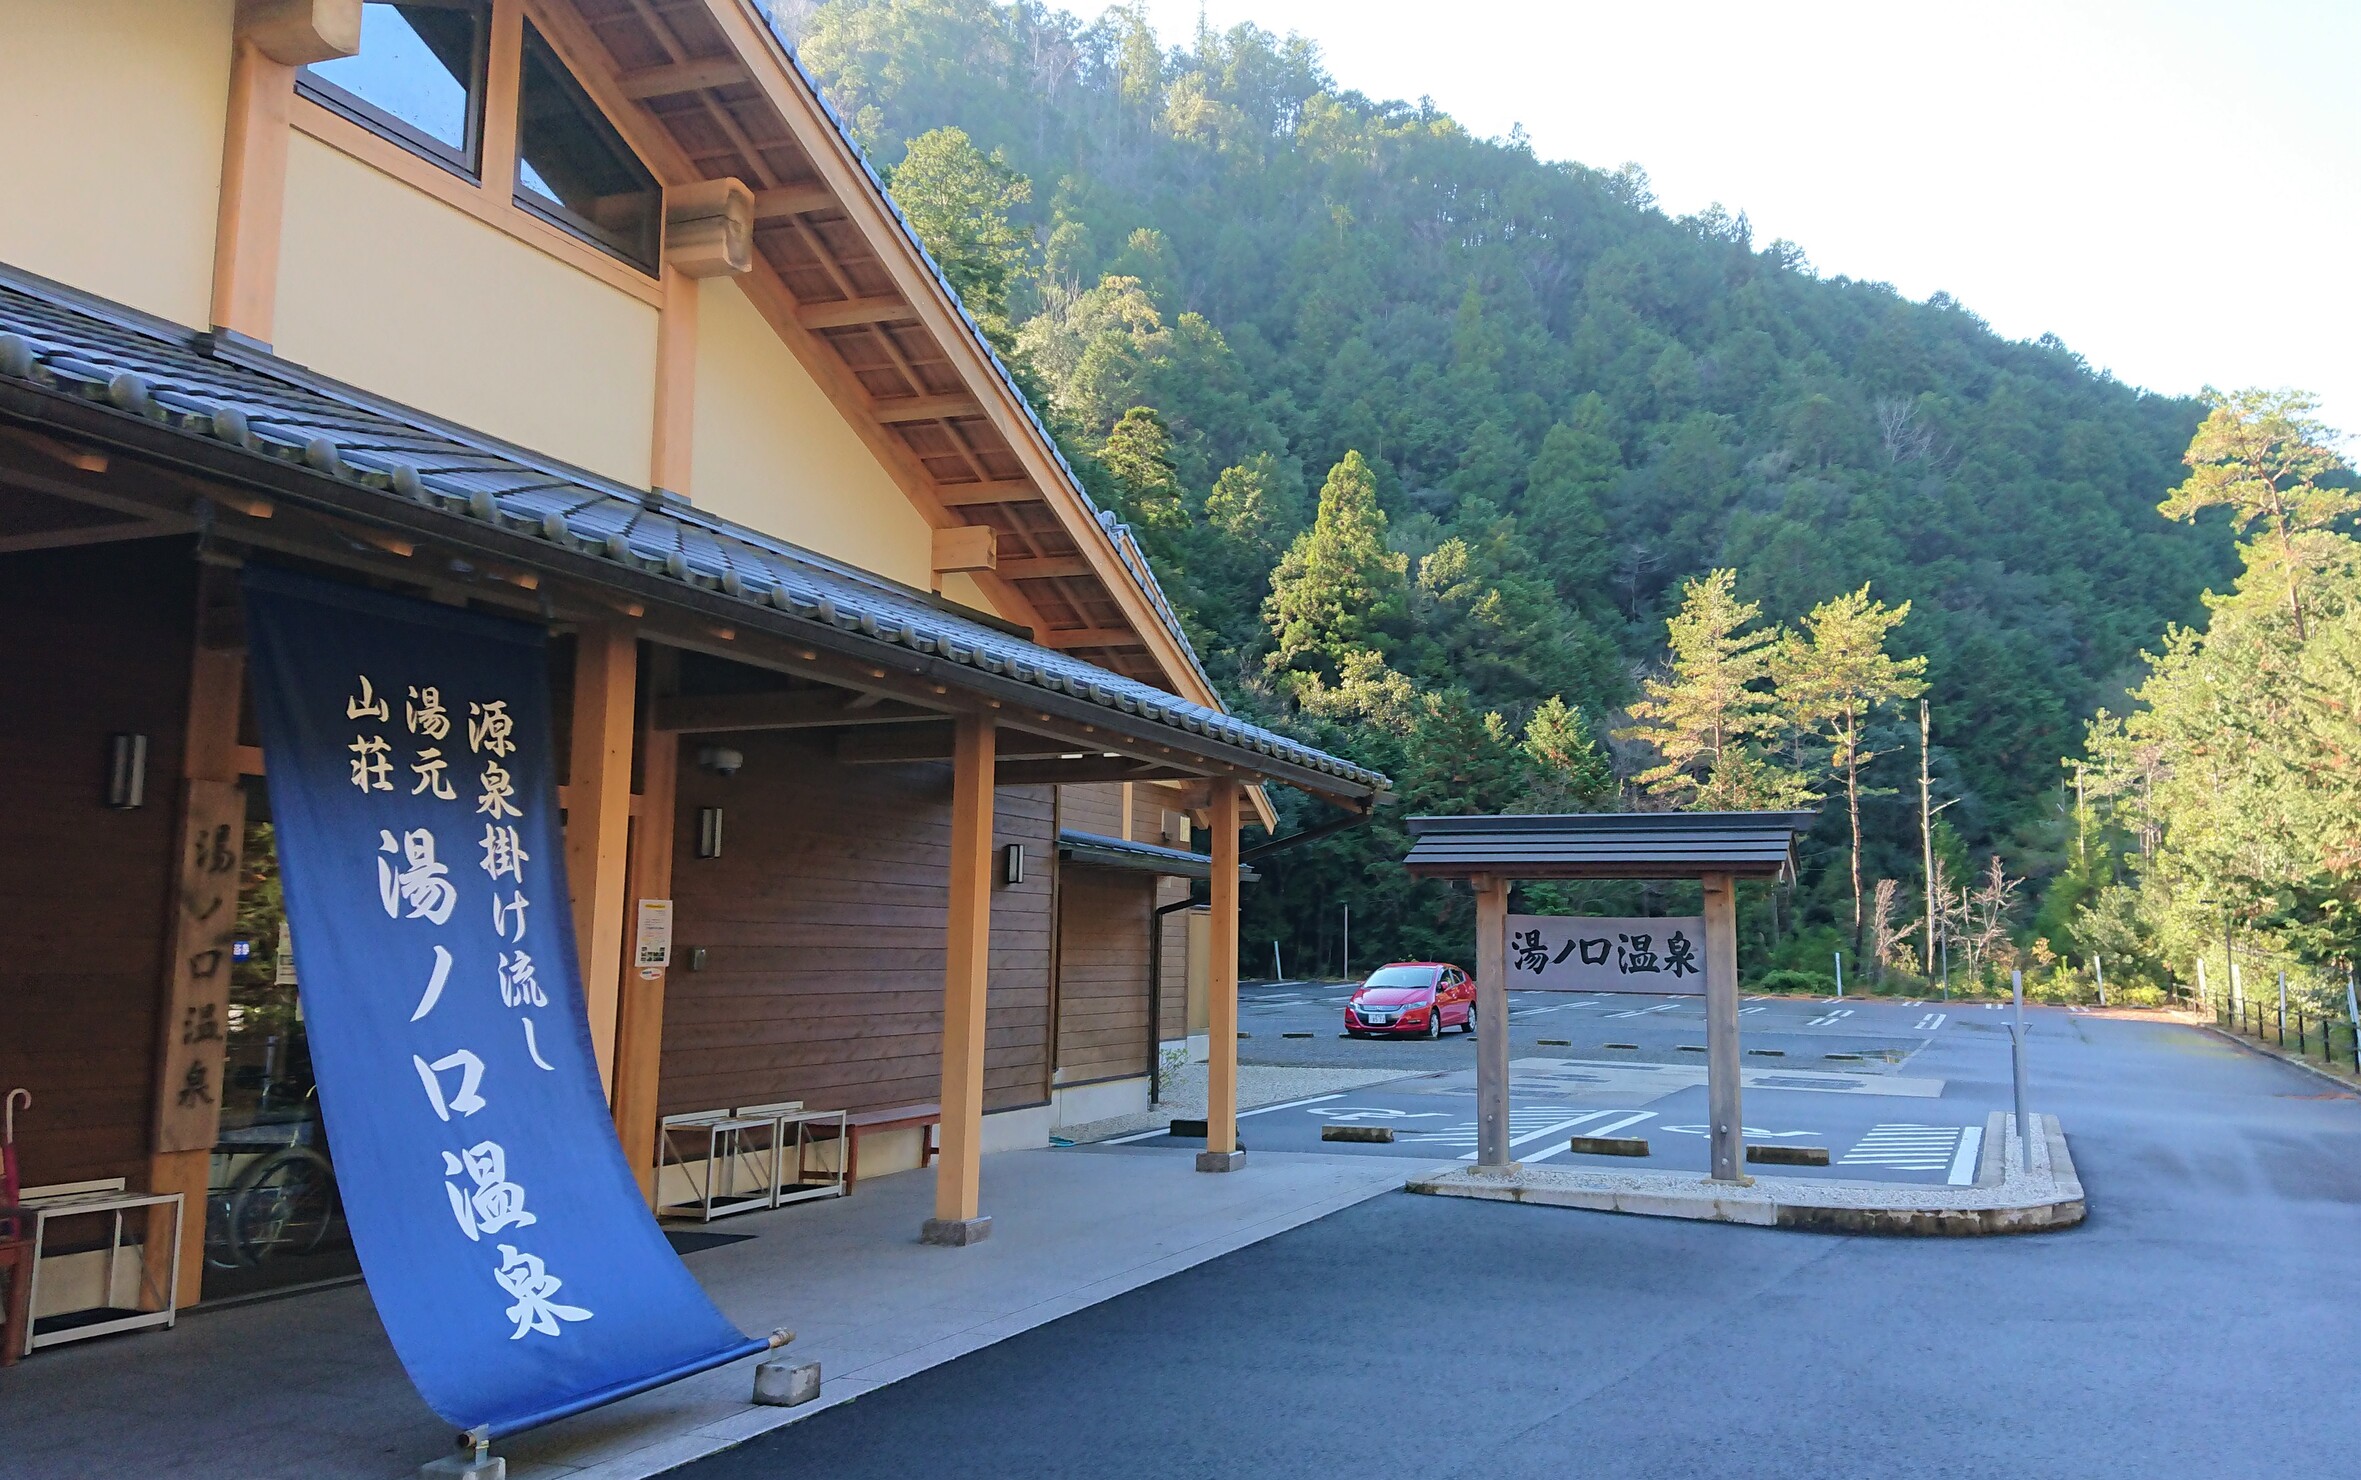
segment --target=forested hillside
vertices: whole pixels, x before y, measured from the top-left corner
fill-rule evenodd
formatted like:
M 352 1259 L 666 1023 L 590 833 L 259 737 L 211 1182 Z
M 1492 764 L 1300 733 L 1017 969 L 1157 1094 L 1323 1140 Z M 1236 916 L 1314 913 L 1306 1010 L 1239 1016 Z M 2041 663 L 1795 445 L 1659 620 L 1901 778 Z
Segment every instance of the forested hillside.
M 1947 296 L 1912 303 L 1883 284 L 1819 276 L 1796 244 L 1755 242 L 1744 215 L 1669 216 L 1654 205 L 1643 170 L 1540 160 L 1520 139 L 1477 140 L 1432 106 L 1370 101 L 1328 76 L 1310 45 L 1246 27 L 1169 47 L 1127 11 L 1085 20 L 1026 0 L 842 0 L 780 7 L 779 20 L 1105 503 L 1138 527 L 1216 682 L 1238 708 L 1395 772 L 1409 809 L 1644 804 L 1629 780 L 1661 759 L 1638 742 L 1609 742 L 1666 652 L 1666 622 L 1692 578 L 1725 567 L 1770 624 L 1861 588 L 1908 614 L 1887 641 L 1894 655 L 1923 655 L 1953 877 L 1996 850 L 2019 875 L 2059 867 L 2066 837 L 2061 764 L 2096 707 L 2113 705 L 2169 622 L 2201 620 L 2200 592 L 2236 571 L 2228 534 L 2157 517 L 2203 407 L 2116 384 L 2054 340 L 2009 342 Z M 1291 939 L 1305 968 L 1333 949 L 1335 906 L 1355 903 L 1357 954 L 1449 946 L 1460 926 L 1440 890 L 1414 891 L 1381 865 L 1399 835 L 1381 827 L 1271 861 L 1246 934 Z M 1917 884 L 1916 704 L 1876 712 L 1862 740 L 1863 872 Z M 1807 918 L 1853 935 L 1844 799 L 1821 758 L 1826 814 L 1800 900 Z

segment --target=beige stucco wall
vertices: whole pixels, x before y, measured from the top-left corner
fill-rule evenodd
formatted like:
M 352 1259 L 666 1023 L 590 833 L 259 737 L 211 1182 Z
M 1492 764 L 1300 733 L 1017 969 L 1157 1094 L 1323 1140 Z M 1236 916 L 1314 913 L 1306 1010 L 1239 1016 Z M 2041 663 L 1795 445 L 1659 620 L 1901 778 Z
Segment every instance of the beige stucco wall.
M 0 217 L 0 260 L 196 328 L 206 326 L 231 52 L 233 0 L 6 0 L 0 7 Z
M 657 322 L 655 308 L 300 131 L 292 136 L 274 344 L 279 354 L 329 375 L 636 486 L 649 484 Z
M 697 507 L 922 589 L 930 583 L 932 555 L 931 531 L 903 492 L 734 281 L 721 277 L 700 283 L 691 497 Z

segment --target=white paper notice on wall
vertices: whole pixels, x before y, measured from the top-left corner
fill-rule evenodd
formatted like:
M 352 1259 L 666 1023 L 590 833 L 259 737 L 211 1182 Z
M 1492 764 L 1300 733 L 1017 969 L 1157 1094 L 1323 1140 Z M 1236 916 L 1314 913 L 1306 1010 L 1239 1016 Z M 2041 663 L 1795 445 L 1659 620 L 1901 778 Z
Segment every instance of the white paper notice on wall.
M 672 946 L 672 902 L 668 899 L 640 899 L 637 905 L 635 963 L 641 978 L 651 980 L 657 978 L 670 965 Z
M 1701 995 L 1705 991 L 1703 917 L 1612 918 L 1512 915 L 1506 920 L 1509 936 L 1505 958 L 1509 989 L 1601 993 L 1639 993 L 1657 995 Z

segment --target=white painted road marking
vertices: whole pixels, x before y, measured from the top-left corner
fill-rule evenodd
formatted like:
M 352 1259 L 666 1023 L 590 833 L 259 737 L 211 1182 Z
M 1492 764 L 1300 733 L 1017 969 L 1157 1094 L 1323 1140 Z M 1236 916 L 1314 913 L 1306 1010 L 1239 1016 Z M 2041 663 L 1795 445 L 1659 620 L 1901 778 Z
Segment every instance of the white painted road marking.
M 1513 1143 L 1545 1130 L 1570 1113 L 1570 1106 L 1545 1106 L 1511 1110 L 1510 1131 Z M 1409 1136 L 1403 1139 L 1417 1143 L 1467 1147 L 1479 1145 L 1479 1122 L 1469 1119 L 1450 1126 Z M 1584 1119 L 1609 1112 L 1593 1112 Z
M 1612 1136 L 1654 1116 L 1654 1112 L 1641 1111 L 1611 1122 L 1588 1127 L 1583 1134 L 1596 1137 Z M 1547 1147 L 1519 1159 L 1529 1164 L 1547 1160 L 1570 1151 L 1570 1145 L 1562 1143 L 1552 1147 Z M 1599 1114 L 1613 1114 L 1610 1110 Z
M 1673 1010 L 1683 1004 L 1676 1002 L 1667 1002 L 1655 1006 L 1608 1014 L 1609 1019 L 1620 1019 Z
M 1739 1015 L 1743 1016 L 1748 1014 L 1766 1011 L 1766 1005 L 1762 1004 L 1740 1008 Z
M 1257 1115 L 1343 1098 L 1343 1091 L 1325 1095 L 1311 1097 L 1265 1106 L 1239 1112 L 1236 1118 L 1242 1119 Z M 1101 1144 L 1125 1144 L 1169 1134 L 1169 1126 L 1109 1139 Z
M 1971 1126 L 1964 1129 L 1947 1180 L 1949 1185 L 1960 1186 L 1971 1184 L 1975 1178 L 1983 1128 Z
M 1913 1031 L 1932 1031 L 1940 1028 L 1947 1019 L 1948 1013 L 1935 1012 L 1923 1015 L 1919 1022 L 1915 1026 Z
M 1834 1008 L 1821 1016 L 1808 1021 L 1807 1026 L 1819 1026 L 1831 1024 L 1844 1017 L 1852 1015 L 1854 1010 L 1850 1008 Z
M 1881 1166 L 1904 1170 L 1949 1171 L 1953 1166 L 1964 1127 L 1895 1123 L 1875 1125 L 1840 1160 L 1839 1164 Z
M 1573 1130 L 1612 1112 L 1608 1111 L 1593 1111 L 1518 1134 L 1513 1132 L 1514 1117 L 1512 1113 L 1512 1136 L 1508 1147 L 1512 1152 L 1519 1146 Z M 1471 1150 L 1457 1158 L 1463 1161 L 1473 1161 L 1479 1153 Z M 1620 1125 L 1632 1123 L 1629 1119 L 1615 1124 Z M 1603 1130 L 1593 1134 L 1604 1134 Z

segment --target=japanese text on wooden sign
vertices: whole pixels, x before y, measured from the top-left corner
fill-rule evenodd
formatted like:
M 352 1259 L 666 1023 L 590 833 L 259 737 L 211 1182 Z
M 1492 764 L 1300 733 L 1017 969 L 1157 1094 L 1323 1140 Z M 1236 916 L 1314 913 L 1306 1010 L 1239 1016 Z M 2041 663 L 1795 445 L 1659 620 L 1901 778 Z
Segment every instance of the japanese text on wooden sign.
M 1507 918 L 1508 939 L 1505 957 L 1509 989 L 1594 993 L 1638 993 L 1658 995 L 1700 995 L 1705 991 L 1703 917 L 1598 918 L 1590 917 L 1511 915 Z

